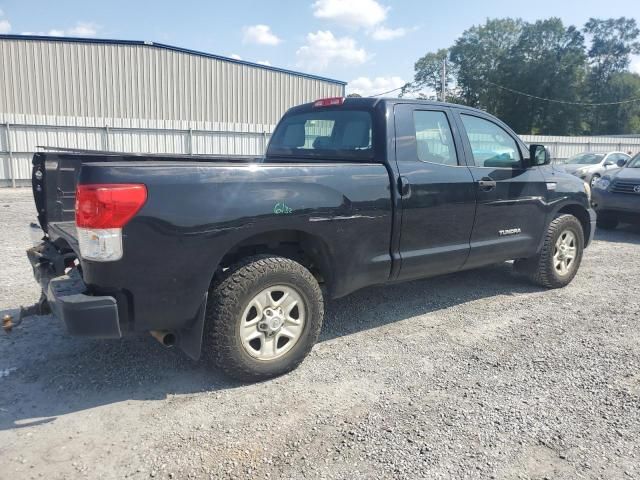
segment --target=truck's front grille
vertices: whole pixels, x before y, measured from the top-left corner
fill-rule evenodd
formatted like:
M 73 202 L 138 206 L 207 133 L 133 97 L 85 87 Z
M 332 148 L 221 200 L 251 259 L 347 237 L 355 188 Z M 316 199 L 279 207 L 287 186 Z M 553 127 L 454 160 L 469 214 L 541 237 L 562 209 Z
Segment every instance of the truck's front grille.
M 613 193 L 624 193 L 640 195 L 640 181 L 636 180 L 632 181 L 614 180 L 609 190 Z

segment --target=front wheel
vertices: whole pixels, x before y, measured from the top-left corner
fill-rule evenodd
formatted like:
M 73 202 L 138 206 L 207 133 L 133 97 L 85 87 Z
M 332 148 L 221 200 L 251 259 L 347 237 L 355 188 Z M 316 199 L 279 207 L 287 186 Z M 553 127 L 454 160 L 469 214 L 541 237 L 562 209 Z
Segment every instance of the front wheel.
M 570 283 L 576 275 L 582 259 L 584 244 L 584 235 L 581 224 L 575 216 L 566 214 L 557 217 L 551 222 L 547 230 L 542 248 L 539 254 L 530 258 L 517 260 L 515 264 L 516 270 L 526 275 L 531 281 L 547 288 L 560 288 Z
M 284 374 L 296 368 L 311 350 L 319 335 L 324 314 L 322 293 L 316 280 L 308 270 L 297 262 L 286 258 L 273 256 L 255 256 L 247 259 L 229 269 L 224 276 L 210 291 L 207 307 L 203 353 L 208 362 L 217 366 L 230 376 L 246 381 L 258 381 Z
M 591 177 L 590 184 L 591 188 L 595 188 L 594 187 L 597 182 L 601 177 L 599 174 L 595 174 Z

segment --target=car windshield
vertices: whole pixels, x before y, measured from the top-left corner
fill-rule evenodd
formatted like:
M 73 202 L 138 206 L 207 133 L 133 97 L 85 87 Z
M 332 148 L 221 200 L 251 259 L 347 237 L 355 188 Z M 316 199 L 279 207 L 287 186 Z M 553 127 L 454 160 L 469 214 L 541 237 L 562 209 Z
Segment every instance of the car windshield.
M 577 164 L 592 165 L 597 164 L 604 158 L 604 154 L 582 153 L 583 154 L 574 155 L 568 159 L 567 164 Z
M 640 168 L 640 153 L 638 153 L 628 162 L 627 167 L 630 168 Z
M 369 112 L 360 110 L 336 109 L 315 109 L 311 112 L 290 114 L 284 117 L 274 133 L 268 148 L 267 155 L 272 156 L 287 157 L 336 158 L 354 160 L 369 160 L 373 158 L 372 134 L 372 120 Z

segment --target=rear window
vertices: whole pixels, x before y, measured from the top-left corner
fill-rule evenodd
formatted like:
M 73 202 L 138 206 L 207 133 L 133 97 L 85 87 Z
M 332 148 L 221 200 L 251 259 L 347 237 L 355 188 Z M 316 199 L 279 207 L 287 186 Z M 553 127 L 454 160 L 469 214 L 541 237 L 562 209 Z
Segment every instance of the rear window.
M 286 115 L 276 129 L 269 144 L 267 155 L 274 156 L 290 156 L 316 158 L 366 160 L 373 159 L 372 136 L 372 121 L 370 112 L 359 110 L 330 110 L 321 110 L 304 113 Z

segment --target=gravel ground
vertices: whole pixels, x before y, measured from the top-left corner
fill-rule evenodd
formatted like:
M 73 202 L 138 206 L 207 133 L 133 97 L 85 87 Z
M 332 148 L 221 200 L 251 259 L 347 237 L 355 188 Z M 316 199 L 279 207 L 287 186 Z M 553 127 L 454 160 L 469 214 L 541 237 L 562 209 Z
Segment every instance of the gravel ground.
M 0 335 L 0 479 L 43 478 L 378 478 L 640 478 L 640 295 L 640 228 L 625 227 L 613 232 L 599 231 L 574 282 L 567 289 L 543 291 L 512 274 L 509 264 L 401 285 L 368 289 L 329 304 L 321 341 L 298 370 L 276 380 L 250 385 L 235 383 L 145 336 L 119 341 L 96 341 L 67 337 L 61 324 L 53 317 L 32 318 L 10 336 Z M 17 306 L 35 301 L 39 294 L 23 252 L 29 243 L 26 225 L 35 216 L 29 191 L 0 189 L 0 237 L 4 279 L 0 285 L 0 311 L 15 313 Z

